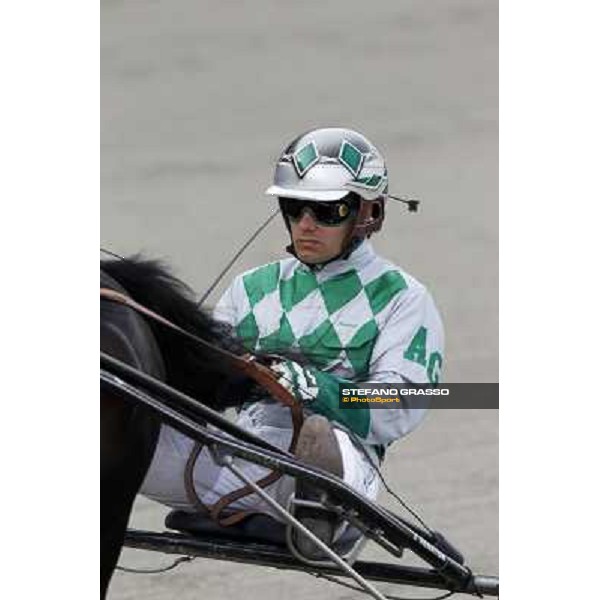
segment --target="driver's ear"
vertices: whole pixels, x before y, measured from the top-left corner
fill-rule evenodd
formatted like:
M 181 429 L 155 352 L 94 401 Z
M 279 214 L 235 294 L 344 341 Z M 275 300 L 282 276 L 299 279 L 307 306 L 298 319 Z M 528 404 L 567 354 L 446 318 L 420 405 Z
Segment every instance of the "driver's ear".
M 381 215 L 381 205 L 377 202 L 373 202 L 372 204 L 371 213 L 371 217 L 373 220 L 377 220 Z

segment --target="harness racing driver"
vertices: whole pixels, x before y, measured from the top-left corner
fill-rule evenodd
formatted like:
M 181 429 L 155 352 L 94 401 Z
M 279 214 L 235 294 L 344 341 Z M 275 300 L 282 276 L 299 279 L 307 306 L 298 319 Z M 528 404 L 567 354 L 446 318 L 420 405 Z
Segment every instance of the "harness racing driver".
M 382 154 L 363 135 L 345 128 L 324 128 L 306 132 L 290 142 L 277 162 L 273 184 L 265 192 L 277 198 L 291 242 L 287 249 L 291 257 L 261 266 L 236 277 L 215 308 L 215 317 L 230 324 L 249 350 L 278 355 L 299 355 L 302 359 L 281 358 L 270 365 L 304 408 L 305 419 L 296 448 L 298 458 L 335 474 L 372 501 L 376 497 L 379 483 L 376 470 L 390 444 L 411 432 L 424 419 L 425 408 L 409 408 L 410 403 L 340 408 L 339 385 L 362 382 L 438 384 L 442 365 L 444 336 L 441 320 L 428 290 L 410 275 L 376 254 L 368 238 L 382 227 L 388 195 L 388 174 Z M 184 511 L 196 511 L 199 503 L 208 508 L 242 485 L 234 474 L 214 462 L 207 448 L 199 450 L 185 486 L 185 468 L 195 442 L 171 428 L 163 425 L 155 456 L 141 491 L 150 498 Z M 237 424 L 275 445 L 287 450 L 293 433 L 289 409 L 267 398 L 245 404 Z M 296 516 L 329 546 L 342 530 L 333 517 L 305 507 L 296 509 Z M 235 501 L 228 508 L 279 516 L 254 493 Z M 265 490 L 283 506 L 294 491 L 294 479 L 285 475 Z M 237 459 L 236 463 L 255 482 L 269 472 L 263 467 Z M 305 555 L 318 556 L 318 549 L 300 535 L 296 545 Z M 299 484 L 295 495 L 311 499 L 311 490 Z M 195 498 L 190 497 L 190 477 Z

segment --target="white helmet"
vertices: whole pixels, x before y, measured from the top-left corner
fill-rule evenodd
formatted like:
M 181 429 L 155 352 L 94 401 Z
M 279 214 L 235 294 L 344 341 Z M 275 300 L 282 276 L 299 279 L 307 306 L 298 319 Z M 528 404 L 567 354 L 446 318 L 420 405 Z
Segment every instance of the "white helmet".
M 294 139 L 285 149 L 277 162 L 273 184 L 265 191 L 268 195 L 294 199 L 324 202 L 335 202 L 350 194 L 359 198 L 360 202 L 352 238 L 359 240 L 369 236 L 380 229 L 384 218 L 384 205 L 388 190 L 388 179 L 386 166 L 382 155 L 372 143 L 360 133 L 346 128 L 321 128 L 306 132 Z

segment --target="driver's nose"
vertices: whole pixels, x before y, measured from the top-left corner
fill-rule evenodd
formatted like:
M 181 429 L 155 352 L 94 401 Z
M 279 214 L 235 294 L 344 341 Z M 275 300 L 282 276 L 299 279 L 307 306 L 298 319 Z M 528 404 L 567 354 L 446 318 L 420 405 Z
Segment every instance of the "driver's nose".
M 312 230 L 316 228 L 317 224 L 312 215 L 310 211 L 306 207 L 302 212 L 301 218 L 298 222 L 298 226 L 303 230 Z

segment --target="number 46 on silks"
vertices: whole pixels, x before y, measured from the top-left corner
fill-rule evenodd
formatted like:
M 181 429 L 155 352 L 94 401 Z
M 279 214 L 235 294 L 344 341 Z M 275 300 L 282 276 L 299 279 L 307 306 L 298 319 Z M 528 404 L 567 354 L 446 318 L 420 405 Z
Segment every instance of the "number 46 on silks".
M 443 359 L 440 351 L 433 351 L 427 357 L 427 327 L 421 326 L 415 334 L 404 354 L 404 358 L 421 365 L 427 369 L 427 374 L 429 382 L 434 385 L 439 382 Z

